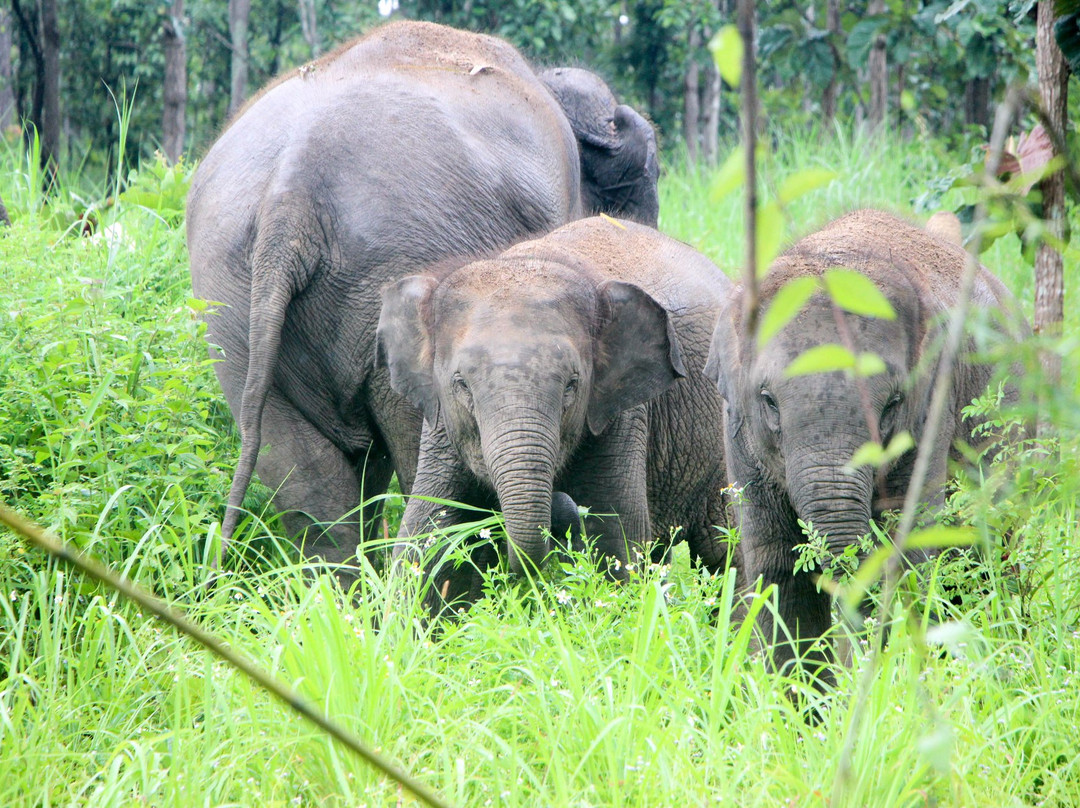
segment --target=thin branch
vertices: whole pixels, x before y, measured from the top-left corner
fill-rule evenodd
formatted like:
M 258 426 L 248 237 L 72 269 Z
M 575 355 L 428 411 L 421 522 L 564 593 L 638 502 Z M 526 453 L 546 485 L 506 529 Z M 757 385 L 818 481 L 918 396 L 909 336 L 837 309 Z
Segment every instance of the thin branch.
M 748 337 L 756 333 L 759 294 L 757 277 L 756 220 L 757 207 L 756 172 L 756 140 L 757 106 L 755 60 L 755 0 L 739 0 L 738 15 L 738 27 L 743 44 L 743 61 L 741 81 L 743 142 L 745 150 L 745 263 L 743 275 L 744 297 L 743 326 Z
M 954 365 L 959 350 L 979 262 L 987 210 L 984 193 L 976 205 L 974 234 L 970 244 L 961 282 L 959 297 L 952 312 L 946 339 L 934 383 L 934 387 L 900 521 L 895 534 L 894 549 L 887 565 L 881 606 L 882 616 L 871 644 L 871 660 L 861 677 L 856 695 L 853 723 L 845 739 L 832 794 L 832 804 L 840 804 L 843 791 L 851 775 L 852 758 L 860 727 L 860 721 L 873 679 L 877 674 L 886 628 L 898 586 L 906 542 L 914 525 L 916 513 L 929 470 L 930 459 L 939 435 L 946 403 L 951 394 Z M 1009 89 L 1005 99 L 998 108 L 992 133 L 987 171 L 988 176 L 996 176 L 1006 136 L 1020 100 L 1020 90 L 1014 86 Z
M 420 800 L 433 808 L 447 808 L 448 804 L 424 785 L 369 747 L 356 736 L 321 713 L 290 688 L 276 680 L 243 655 L 231 649 L 161 599 L 125 577 L 116 573 L 95 559 L 22 517 L 0 502 L 0 521 L 32 544 L 87 575 L 114 589 L 146 611 L 156 616 L 224 660 L 275 696 L 288 707 L 316 725 L 384 774 L 411 792 Z

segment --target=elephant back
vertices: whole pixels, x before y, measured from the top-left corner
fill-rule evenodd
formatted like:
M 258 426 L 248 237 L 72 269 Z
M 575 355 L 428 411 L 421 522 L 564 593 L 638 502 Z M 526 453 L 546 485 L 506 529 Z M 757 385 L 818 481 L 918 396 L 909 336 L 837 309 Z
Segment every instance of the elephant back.
M 503 257 L 531 255 L 546 257 L 568 266 L 584 266 L 600 280 L 608 279 L 632 283 L 641 287 L 672 313 L 698 308 L 712 310 L 713 316 L 732 287 L 732 282 L 713 262 L 690 246 L 639 223 L 600 216 L 574 221 L 533 242 L 526 242 L 509 249 Z
M 762 298 L 770 298 L 785 282 L 802 275 L 819 275 L 834 267 L 858 268 L 872 266 L 876 275 L 894 274 L 917 287 L 920 298 L 938 308 L 953 306 L 958 299 L 967 253 L 961 246 L 887 212 L 864 208 L 847 214 L 797 242 L 777 259 L 762 287 Z M 986 268 L 979 266 L 972 298 L 974 304 L 985 307 L 1007 307 L 1012 305 L 1012 296 L 1000 281 Z

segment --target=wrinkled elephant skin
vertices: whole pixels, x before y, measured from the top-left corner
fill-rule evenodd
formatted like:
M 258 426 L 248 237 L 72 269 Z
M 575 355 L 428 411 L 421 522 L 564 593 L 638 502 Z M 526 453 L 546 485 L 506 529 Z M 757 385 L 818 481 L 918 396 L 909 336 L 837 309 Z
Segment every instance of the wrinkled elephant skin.
M 199 165 L 188 200 L 188 239 L 194 293 L 215 304 L 206 321 L 216 372 L 241 433 L 242 445 L 222 528 L 226 541 L 233 535 L 253 470 L 273 489 L 287 529 L 305 542 L 305 551 L 335 563 L 353 556 L 361 539 L 360 524 L 376 529 L 377 507 L 360 514 L 360 501 L 384 492 L 395 471 L 404 492 L 412 488 L 422 421 L 420 413 L 390 386 L 388 374 L 375 366 L 375 332 L 383 284 L 441 263 L 489 254 L 583 216 L 581 162 L 574 126 L 546 86 L 512 47 L 498 39 L 426 23 L 398 22 L 387 25 L 317 61 L 270 83 L 230 124 Z
M 542 565 L 553 547 L 548 537 L 552 513 L 572 513 L 574 503 L 588 509 L 584 530 L 612 577 L 625 577 L 627 565 L 664 557 L 672 536 L 689 541 L 691 555 L 713 570 L 722 568 L 727 555 L 715 529 L 725 525 L 721 398 L 702 374 L 712 327 L 730 282 L 712 263 L 690 248 L 636 223 L 593 218 L 566 225 L 545 237 L 517 245 L 494 259 L 476 262 L 445 275 L 416 275 L 387 286 L 378 331 L 380 360 L 389 368 L 394 387 L 424 411 L 425 422 L 414 494 L 408 502 L 395 555 L 421 561 L 430 576 L 429 603 L 433 610 L 473 601 L 480 593 L 480 570 L 498 558 L 490 543 L 473 548 L 473 564 L 440 564 L 442 549 L 409 539 L 470 517 L 414 495 L 502 509 L 507 524 L 509 565 L 513 572 Z
M 868 465 L 851 472 L 846 466 L 856 450 L 871 438 L 871 423 L 884 443 L 905 429 L 918 445 L 922 437 L 945 313 L 957 303 L 967 253 L 955 243 L 882 212 L 865 210 L 846 215 L 797 243 L 777 259 L 762 285 L 758 313 L 765 312 L 780 288 L 795 277 L 818 276 L 832 267 L 854 269 L 871 279 L 891 303 L 896 319 L 842 315 L 857 353 L 877 353 L 887 370 L 865 379 L 866 403 L 853 378 L 839 371 L 789 377 L 783 372 L 794 358 L 815 345 L 847 342 L 839 332 L 837 313 L 823 292 L 816 293 L 798 315 L 763 347 L 746 340 L 742 328 L 743 292 L 738 287 L 720 316 L 706 372 L 726 400 L 725 439 L 729 479 L 742 490 L 739 509 L 742 555 L 748 582 L 759 578 L 778 587 L 779 613 L 795 641 L 794 646 L 778 638 L 773 660 L 780 668 L 808 652 L 809 647 L 831 624 L 829 596 L 817 590 L 809 574 L 794 575 L 795 545 L 806 541 L 796 520 L 811 522 L 837 554 L 869 531 L 869 522 L 885 509 L 899 508 L 910 484 L 915 450 L 910 450 L 877 475 Z M 986 389 L 993 368 L 972 362 L 964 351 L 956 369 L 940 435 L 934 447 L 922 501 L 932 506 L 941 502 L 951 448 L 957 441 L 978 444 L 972 433 L 979 421 L 961 419 L 961 409 Z M 1015 339 L 1027 332 L 1009 292 L 987 269 L 979 268 L 971 304 L 977 310 L 1002 313 L 1001 326 Z M 765 638 L 773 637 L 773 620 L 765 610 L 761 622 Z M 806 658 L 816 666 L 829 657 L 825 650 Z

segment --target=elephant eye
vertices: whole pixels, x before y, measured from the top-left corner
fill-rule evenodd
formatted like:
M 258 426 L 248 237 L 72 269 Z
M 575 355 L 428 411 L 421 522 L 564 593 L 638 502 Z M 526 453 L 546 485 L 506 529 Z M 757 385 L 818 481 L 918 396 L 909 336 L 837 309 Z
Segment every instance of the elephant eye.
M 765 409 L 765 415 L 768 426 L 775 432 L 779 432 L 780 428 L 778 404 L 775 399 L 767 389 L 763 388 L 760 391 L 760 396 Z
M 579 387 L 579 378 L 575 376 L 567 381 L 564 391 L 564 408 L 568 408 L 573 402 Z
M 888 400 L 883 409 L 880 418 L 880 423 L 882 432 L 890 431 L 893 424 L 890 422 L 894 419 L 900 405 L 904 399 L 902 392 L 897 392 Z
M 471 392 L 467 383 L 460 373 L 455 373 L 452 382 L 452 388 L 454 393 L 466 406 L 471 408 L 472 399 Z

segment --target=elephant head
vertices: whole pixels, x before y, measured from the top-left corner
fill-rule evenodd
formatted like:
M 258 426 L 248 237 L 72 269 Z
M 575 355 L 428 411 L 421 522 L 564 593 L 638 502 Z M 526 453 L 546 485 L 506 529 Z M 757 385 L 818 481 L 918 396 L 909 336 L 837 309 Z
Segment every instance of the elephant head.
M 551 550 L 543 531 L 551 525 L 553 485 L 583 439 L 603 432 L 618 415 L 667 390 L 685 371 L 678 343 L 666 309 L 634 284 L 611 280 L 594 281 L 588 271 L 551 260 L 523 257 L 473 263 L 443 278 L 412 276 L 385 287 L 378 331 L 379 357 L 390 369 L 392 386 L 424 411 L 429 428 L 444 428 L 457 457 L 449 463 L 471 475 L 482 488 L 495 492 L 507 523 L 510 569 L 520 572 L 527 562 L 539 566 Z
M 869 531 L 869 520 L 884 507 L 895 507 L 904 494 L 891 475 L 876 475 L 869 466 L 852 469 L 849 463 L 858 448 L 875 437 L 887 444 L 894 435 L 906 430 L 918 441 L 929 385 L 912 378 L 927 341 L 924 305 L 914 284 L 883 262 L 866 269 L 880 283 L 897 316 L 891 319 L 841 314 L 847 335 L 841 335 L 832 302 L 823 292 L 816 293 L 790 324 L 762 346 L 742 334 L 742 289 L 738 290 L 721 314 L 705 374 L 715 381 L 728 404 L 728 433 L 735 436 L 736 452 L 787 501 L 795 515 L 827 536 L 829 547 L 837 554 Z M 858 354 L 873 354 L 883 359 L 884 371 L 857 379 L 846 370 L 790 376 L 786 369 L 802 352 L 821 344 L 845 342 L 849 336 Z M 762 287 L 762 312 L 791 273 L 772 273 Z
M 582 201 L 586 216 L 602 213 L 634 220 L 653 227 L 657 225 L 659 206 L 657 187 L 659 171 L 655 133 L 651 125 L 631 107 L 619 104 L 605 82 L 593 72 L 577 68 L 552 68 L 541 73 L 540 78 L 561 105 L 577 138 L 581 157 L 582 181 Z

